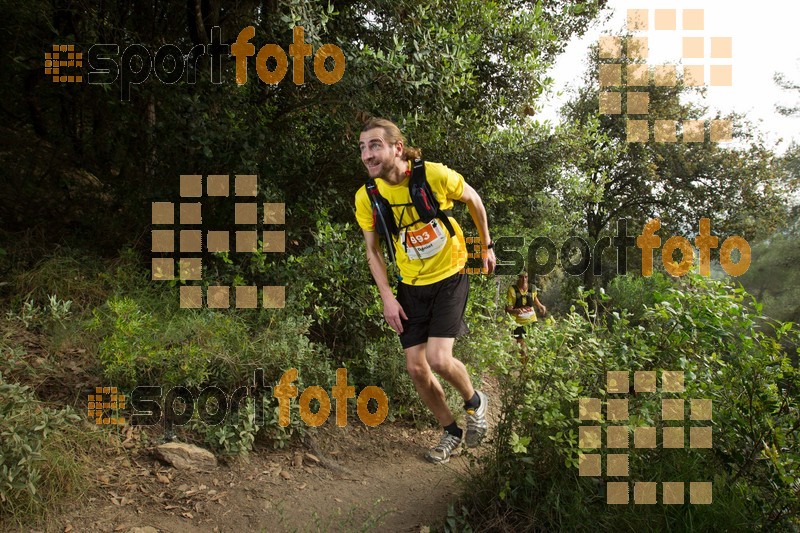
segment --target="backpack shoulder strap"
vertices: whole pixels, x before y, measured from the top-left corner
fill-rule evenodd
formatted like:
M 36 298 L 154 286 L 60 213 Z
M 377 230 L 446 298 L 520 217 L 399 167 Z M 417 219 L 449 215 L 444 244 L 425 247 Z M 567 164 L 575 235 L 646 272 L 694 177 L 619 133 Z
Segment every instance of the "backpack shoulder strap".
M 421 185 L 426 181 L 426 175 L 425 171 L 424 160 L 420 159 L 412 159 L 412 165 L 411 182 Z
M 389 202 L 381 195 L 373 178 L 369 177 L 366 183 L 366 190 L 373 214 L 373 222 L 376 230 L 380 236 L 386 238 L 387 242 L 391 242 L 390 235 L 398 235 L 399 231 Z
M 523 295 L 518 287 L 515 282 L 513 286 L 515 298 L 515 303 L 514 308 L 518 308 L 522 307 L 524 303 L 523 300 Z
M 427 180 L 425 168 L 424 160 L 415 158 L 412 162 L 412 172 L 409 184 L 413 203 L 417 209 L 418 214 L 422 215 L 422 211 L 435 213 L 431 218 L 439 218 L 451 237 L 456 235 L 454 229 L 448 217 L 453 211 L 445 211 L 441 210 L 438 202 Z M 412 192 L 419 189 L 423 194 L 418 195 Z M 417 203 L 422 203 L 422 205 L 417 205 Z

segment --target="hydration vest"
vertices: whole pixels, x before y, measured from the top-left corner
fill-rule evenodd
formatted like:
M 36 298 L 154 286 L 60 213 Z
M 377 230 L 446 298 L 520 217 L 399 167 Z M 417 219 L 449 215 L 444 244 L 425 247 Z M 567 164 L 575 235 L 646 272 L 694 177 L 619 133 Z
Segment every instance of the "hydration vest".
M 534 303 L 534 299 L 532 295 L 530 284 L 528 288 L 528 292 L 523 294 L 520 290 L 516 284 L 513 285 L 514 292 L 516 299 L 515 303 L 514 308 L 532 307 Z M 523 299 L 527 299 L 527 303 L 524 303 Z
M 391 204 L 380 194 L 374 179 L 370 177 L 367 179 L 366 190 L 372 206 L 374 226 L 380 236 L 386 239 L 390 254 L 390 260 L 395 261 L 390 236 L 398 237 L 401 231 L 421 221 L 427 223 L 437 217 L 447 230 L 451 238 L 456 234 L 448 216 L 452 215 L 452 210 L 442 210 L 426 179 L 425 167 L 423 159 L 415 159 L 412 163 L 412 171 L 408 186 L 411 199 L 411 203 Z M 392 207 L 413 206 L 417 211 L 419 218 L 406 225 L 399 227 L 396 223 Z

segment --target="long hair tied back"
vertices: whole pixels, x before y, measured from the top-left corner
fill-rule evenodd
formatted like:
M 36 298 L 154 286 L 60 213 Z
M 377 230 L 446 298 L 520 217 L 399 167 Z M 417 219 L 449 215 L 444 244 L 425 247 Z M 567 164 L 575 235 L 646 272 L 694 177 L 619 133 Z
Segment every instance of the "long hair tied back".
M 384 135 L 386 142 L 393 145 L 400 141 L 403 143 L 404 149 L 402 159 L 407 160 L 419 159 L 423 156 L 421 149 L 414 147 L 408 146 L 406 139 L 396 124 L 389 120 L 383 118 L 373 117 L 366 120 L 361 131 L 364 132 L 371 129 L 380 128 L 384 130 Z

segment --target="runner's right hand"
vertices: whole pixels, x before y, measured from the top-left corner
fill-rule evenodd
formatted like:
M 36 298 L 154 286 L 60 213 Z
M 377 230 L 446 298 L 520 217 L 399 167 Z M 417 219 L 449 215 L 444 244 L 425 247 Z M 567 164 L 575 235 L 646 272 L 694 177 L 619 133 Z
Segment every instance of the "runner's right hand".
M 403 329 L 401 321 L 401 318 L 407 320 L 407 316 L 396 298 L 392 298 L 384 302 L 384 316 L 388 324 L 399 334 L 403 333 Z

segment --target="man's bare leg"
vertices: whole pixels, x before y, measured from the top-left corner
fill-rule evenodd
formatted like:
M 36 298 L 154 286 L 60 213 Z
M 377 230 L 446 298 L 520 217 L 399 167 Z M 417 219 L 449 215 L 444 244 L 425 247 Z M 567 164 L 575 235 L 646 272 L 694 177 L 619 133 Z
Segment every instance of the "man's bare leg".
M 406 349 L 407 369 L 420 396 L 445 430 L 439 444 L 428 452 L 426 459 L 435 463 L 447 462 L 454 449 L 462 443 L 462 434 L 467 447 L 478 446 L 489 428 L 485 420 L 486 407 L 486 396 L 474 389 L 464 364 L 452 356 L 454 339 L 429 337 L 428 343 Z M 440 383 L 433 374 L 434 371 L 446 380 L 458 390 L 465 402 L 467 429 L 465 435 L 456 424 L 455 419 L 446 402 L 445 395 Z
M 431 369 L 454 387 L 461 394 L 462 398 L 466 401 L 473 397 L 475 392 L 468 373 L 464 364 L 453 356 L 453 347 L 455 339 L 451 338 L 429 337 L 426 352 L 426 358 Z
M 434 375 L 426 357 L 426 344 L 421 344 L 405 349 L 407 370 L 421 399 L 432 412 L 440 424 L 444 427 L 454 422 L 455 418 L 446 403 L 445 394 L 440 382 Z
M 467 371 L 463 363 L 452 356 L 452 350 L 455 339 L 449 338 L 429 337 L 428 343 L 414 346 L 405 350 L 407 366 L 407 370 L 422 400 L 429 408 L 442 426 L 446 426 L 452 423 L 455 418 L 446 403 L 444 391 L 434 372 L 451 384 L 461 394 L 462 398 L 466 401 L 473 397 L 475 392 Z

